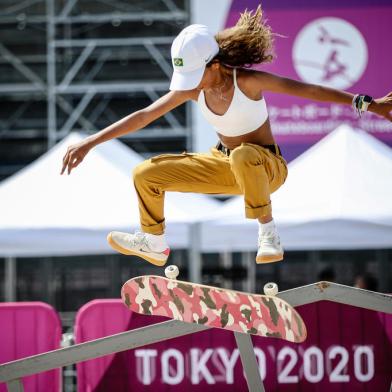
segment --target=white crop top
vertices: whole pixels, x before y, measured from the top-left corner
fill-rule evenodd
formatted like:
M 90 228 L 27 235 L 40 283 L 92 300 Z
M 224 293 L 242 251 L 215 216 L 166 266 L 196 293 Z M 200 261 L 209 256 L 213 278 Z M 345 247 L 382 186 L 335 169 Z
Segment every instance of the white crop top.
M 231 103 L 227 111 L 222 115 L 218 115 L 212 112 L 207 106 L 205 99 L 204 91 L 201 90 L 198 97 L 198 104 L 202 113 L 209 123 L 214 126 L 215 130 L 221 135 L 230 137 L 243 135 L 252 132 L 261 126 L 268 119 L 268 113 L 265 100 L 264 98 L 256 101 L 249 98 L 240 90 L 237 84 L 236 71 L 235 67 L 233 71 L 234 93 Z

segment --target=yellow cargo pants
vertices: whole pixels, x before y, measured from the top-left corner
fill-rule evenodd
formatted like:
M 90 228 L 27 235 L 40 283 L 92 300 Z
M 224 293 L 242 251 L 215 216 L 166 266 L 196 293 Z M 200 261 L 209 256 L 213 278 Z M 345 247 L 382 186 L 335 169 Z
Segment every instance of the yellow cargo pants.
M 141 226 L 142 231 L 151 234 L 162 234 L 165 228 L 164 209 L 164 196 L 166 191 L 187 192 L 210 194 L 217 194 L 244 195 L 245 211 L 245 217 L 254 219 L 271 213 L 271 207 L 270 194 L 277 190 L 284 182 L 287 176 L 287 163 L 282 157 L 259 145 L 248 143 L 243 143 L 232 150 L 229 156 L 220 151 L 216 148 L 212 148 L 210 153 L 198 153 L 164 154 L 153 157 L 136 166 L 133 173 L 134 179 L 134 184 L 138 197 Z

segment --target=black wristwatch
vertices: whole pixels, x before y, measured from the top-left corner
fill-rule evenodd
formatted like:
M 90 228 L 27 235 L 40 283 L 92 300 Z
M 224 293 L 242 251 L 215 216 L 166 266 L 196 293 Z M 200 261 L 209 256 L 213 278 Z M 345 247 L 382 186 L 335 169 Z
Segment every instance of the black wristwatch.
M 353 108 L 357 111 L 359 115 L 368 110 L 369 105 L 373 102 L 373 98 L 371 96 L 367 95 L 360 94 L 356 94 L 353 98 L 352 103 Z

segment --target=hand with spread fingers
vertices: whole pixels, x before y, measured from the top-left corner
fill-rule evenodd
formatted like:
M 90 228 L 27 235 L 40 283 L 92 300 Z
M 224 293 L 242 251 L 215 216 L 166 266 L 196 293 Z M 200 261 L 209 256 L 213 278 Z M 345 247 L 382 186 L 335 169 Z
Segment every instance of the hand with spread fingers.
M 69 175 L 73 169 L 77 167 L 83 160 L 87 154 L 93 146 L 87 139 L 76 144 L 69 146 L 65 155 L 63 159 L 63 164 L 61 172 L 61 176 L 67 169 L 68 175 Z
M 391 122 L 392 122 L 392 92 L 381 98 L 377 99 L 374 100 L 375 104 L 370 106 L 370 111 L 371 111 L 383 117 L 384 117 Z

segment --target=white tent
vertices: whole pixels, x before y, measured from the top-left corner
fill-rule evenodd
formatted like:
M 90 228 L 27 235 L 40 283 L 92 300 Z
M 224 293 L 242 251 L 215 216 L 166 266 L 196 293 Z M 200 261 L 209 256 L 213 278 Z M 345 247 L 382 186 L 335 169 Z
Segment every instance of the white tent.
M 43 256 L 108 253 L 112 251 L 106 242 L 106 234 L 112 230 L 130 231 L 139 228 L 139 216 L 137 199 L 131 178 L 131 173 L 134 166 L 144 159 L 117 140 L 107 142 L 95 148 L 88 154 L 83 163 L 69 175 L 60 176 L 62 158 L 68 146 L 83 139 L 83 135 L 73 133 L 37 160 L 0 184 L 0 256 Z M 208 196 L 183 193 L 166 193 L 165 209 L 168 237 L 172 248 L 185 248 L 189 246 L 189 224 L 216 210 L 219 203 Z
M 278 226 L 285 249 L 290 250 L 392 248 L 392 149 L 363 131 L 355 131 L 346 125 L 342 125 L 289 164 L 289 175 L 284 185 L 272 196 L 273 216 Z M 243 251 L 256 249 L 257 235 L 257 221 L 245 219 L 242 196 L 238 196 L 226 202 L 217 213 L 210 217 L 210 221 L 203 223 L 201 245 L 203 251 Z

